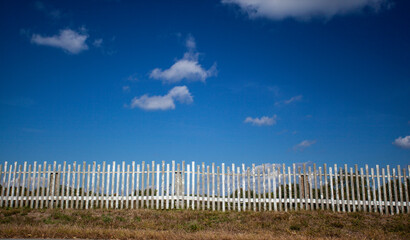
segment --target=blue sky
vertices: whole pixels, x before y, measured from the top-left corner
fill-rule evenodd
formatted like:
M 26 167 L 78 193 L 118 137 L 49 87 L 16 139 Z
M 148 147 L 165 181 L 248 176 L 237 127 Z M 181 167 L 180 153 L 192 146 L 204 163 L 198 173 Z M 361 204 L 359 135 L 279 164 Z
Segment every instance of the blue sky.
M 108 1 L 0 1 L 0 12 L 0 161 L 69 161 L 186 161 L 245 164 L 314 162 L 319 164 L 328 163 L 408 165 L 410 159 L 410 2 L 403 0 L 308 0 L 302 5 L 295 0 L 135 1 Z

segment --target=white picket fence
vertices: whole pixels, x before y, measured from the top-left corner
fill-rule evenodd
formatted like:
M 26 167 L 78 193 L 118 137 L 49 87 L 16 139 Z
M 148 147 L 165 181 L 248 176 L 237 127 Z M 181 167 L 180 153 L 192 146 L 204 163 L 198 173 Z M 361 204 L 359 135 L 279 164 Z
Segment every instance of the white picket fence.
M 173 161 L 171 165 L 164 162 L 160 164 L 151 163 L 131 164 L 102 163 L 82 164 L 72 163 L 54 164 L 27 164 L 9 163 L 0 164 L 0 207 L 61 208 L 89 209 L 96 208 L 111 208 L 194 209 L 220 211 L 232 210 L 237 211 L 278 211 L 328 209 L 333 211 L 352 212 L 358 211 L 377 212 L 384 214 L 409 213 L 410 165 L 405 168 L 380 168 L 377 164 L 375 169 L 365 166 L 365 171 L 357 166 L 351 167 L 325 166 L 316 168 L 315 164 L 307 166 L 294 164 L 290 166 L 270 164 L 248 167 L 244 165 L 227 167 L 223 163 L 219 166 L 200 164 L 177 164 Z

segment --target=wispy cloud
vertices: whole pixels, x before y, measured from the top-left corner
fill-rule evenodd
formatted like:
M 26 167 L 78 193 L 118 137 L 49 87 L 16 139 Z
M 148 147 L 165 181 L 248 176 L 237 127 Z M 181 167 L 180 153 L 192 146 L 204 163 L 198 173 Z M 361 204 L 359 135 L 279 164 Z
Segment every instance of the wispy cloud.
M 199 63 L 198 59 L 199 53 L 196 52 L 196 44 L 195 40 L 192 36 L 188 36 L 185 44 L 188 51 L 185 53 L 183 58 L 176 61 L 170 68 L 163 70 L 160 68 L 156 68 L 150 72 L 150 78 L 162 80 L 165 83 L 175 83 L 179 82 L 183 80 L 194 81 L 200 81 L 205 82 L 207 78 L 217 75 L 216 63 L 211 67 L 207 70 Z
M 257 118 L 248 117 L 243 121 L 246 123 L 251 123 L 252 125 L 259 126 L 270 126 L 276 124 L 277 115 L 275 115 L 271 117 L 264 116 L 260 118 L 255 117 Z
M 410 136 L 407 136 L 403 137 L 399 137 L 392 143 L 395 145 L 402 148 L 406 149 L 410 149 Z
M 103 40 L 104 39 L 98 38 L 100 39 L 95 39 L 93 43 L 94 46 L 97 47 L 97 48 L 102 46 Z
M 305 140 L 301 142 L 293 147 L 293 150 L 296 151 L 302 151 L 308 147 L 309 147 L 316 143 L 318 141 L 314 140 Z
M 38 34 L 32 34 L 31 42 L 35 44 L 53 47 L 60 48 L 72 54 L 77 54 L 83 51 L 88 49 L 88 45 L 86 43 L 87 37 L 88 39 L 88 34 L 86 34 L 84 29 L 79 32 L 74 31 L 70 29 L 65 29 L 60 31 L 58 35 L 48 36 L 42 36 Z
M 123 86 L 122 89 L 124 92 L 129 92 L 130 91 L 130 87 L 127 85 L 125 86 Z
M 389 8 L 393 5 L 390 0 L 222 0 L 222 3 L 229 4 L 233 4 L 238 6 L 252 18 L 262 17 L 277 20 L 292 18 L 300 20 L 308 20 L 316 17 L 329 19 L 337 15 L 343 15 L 367 9 L 377 11 L 384 7 Z
M 301 101 L 303 98 L 303 96 L 302 95 L 298 95 L 298 96 L 291 97 L 290 99 L 285 100 L 276 102 L 275 105 L 278 106 L 283 105 L 287 105 L 292 103 Z
M 135 108 L 137 107 L 146 110 L 164 110 L 175 109 L 175 101 L 182 103 L 188 104 L 193 102 L 193 98 L 191 94 L 186 86 L 178 86 L 171 89 L 166 95 L 160 96 L 150 96 L 146 94 L 140 97 L 136 97 L 131 101 L 130 108 Z
M 62 15 L 60 10 L 56 9 L 49 5 L 46 5 L 44 2 L 38 1 L 36 2 L 35 3 L 35 8 L 39 11 L 43 12 L 45 15 L 53 19 L 59 19 L 61 16 Z

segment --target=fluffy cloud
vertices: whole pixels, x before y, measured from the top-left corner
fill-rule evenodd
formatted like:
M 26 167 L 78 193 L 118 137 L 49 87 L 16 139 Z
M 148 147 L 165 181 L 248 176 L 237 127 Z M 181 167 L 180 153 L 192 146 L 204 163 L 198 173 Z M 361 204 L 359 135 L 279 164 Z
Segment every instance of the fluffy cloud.
M 316 140 L 305 140 L 300 143 L 294 146 L 293 149 L 296 151 L 302 151 L 306 148 L 311 146 L 312 145 L 316 143 Z
M 410 149 L 410 136 L 405 136 L 407 137 L 402 138 L 404 137 L 399 137 L 392 143 L 395 145 L 402 148 L 406 149 Z
M 244 122 L 247 123 L 251 123 L 252 125 L 261 126 L 268 126 L 276 124 L 277 115 L 275 115 L 271 117 L 264 116 L 260 118 L 257 118 L 247 117 Z
M 130 108 L 136 108 L 136 107 L 147 110 L 164 110 L 175 109 L 175 101 L 182 103 L 188 104 L 193 102 L 193 98 L 191 94 L 186 86 L 178 86 L 171 89 L 166 95 L 160 96 L 149 96 L 146 94 L 140 97 L 136 97 L 131 101 Z
M 185 53 L 183 58 L 175 62 L 170 68 L 163 70 L 160 68 L 156 68 L 150 72 L 150 78 L 162 80 L 163 82 L 170 83 L 175 83 L 179 82 L 183 80 L 194 81 L 200 81 L 205 82 L 207 78 L 214 76 L 217 74 L 216 64 L 207 70 L 198 62 L 198 55 L 199 55 L 196 51 L 196 44 L 195 39 L 191 36 L 189 36 L 186 41 L 186 46 L 188 51 Z
M 86 43 L 88 36 L 86 33 L 79 33 L 70 29 L 63 29 L 65 30 L 60 30 L 59 34 L 49 37 L 42 36 L 38 34 L 32 34 L 31 42 L 35 44 L 49 46 L 53 47 L 60 48 L 68 52 L 73 54 L 77 54 L 83 51 L 88 49 L 88 45 Z
M 341 15 L 361 10 L 367 8 L 377 11 L 384 5 L 390 6 L 389 0 L 222 0 L 222 3 L 229 4 L 236 4 L 252 18 L 259 17 L 264 17 L 276 20 L 288 18 L 303 19 L 309 19 L 313 17 L 331 18 L 336 15 Z

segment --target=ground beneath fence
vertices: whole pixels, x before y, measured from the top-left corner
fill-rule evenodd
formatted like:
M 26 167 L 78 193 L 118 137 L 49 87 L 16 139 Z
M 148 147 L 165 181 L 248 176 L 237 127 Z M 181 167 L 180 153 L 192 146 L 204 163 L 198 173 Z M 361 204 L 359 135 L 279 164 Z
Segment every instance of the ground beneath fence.
M 14 209 L 4 209 L 0 210 L 0 238 L 36 238 L 129 239 L 211 239 L 410 239 L 410 214 L 388 216 L 371 213 L 337 213 L 325 211 L 271 212 L 223 212 L 180 210 L 116 210 L 96 209 L 90 210 L 30 209 L 26 208 Z

